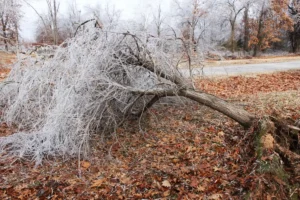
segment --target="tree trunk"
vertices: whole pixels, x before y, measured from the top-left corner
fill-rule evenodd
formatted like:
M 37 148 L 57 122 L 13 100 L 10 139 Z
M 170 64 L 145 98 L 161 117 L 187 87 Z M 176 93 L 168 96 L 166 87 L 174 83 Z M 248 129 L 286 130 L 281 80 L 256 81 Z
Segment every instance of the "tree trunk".
M 258 19 L 259 21 L 257 35 L 258 42 L 255 46 L 254 48 L 253 57 L 256 57 L 258 52 L 259 51 L 261 50 L 261 46 L 263 41 L 263 37 L 262 33 L 263 29 L 263 25 L 264 9 L 264 4 L 263 4 L 259 19 Z
M 235 50 L 234 47 L 234 43 L 235 29 L 235 22 L 233 21 L 230 22 L 231 26 L 231 34 L 230 39 L 231 47 L 231 51 L 233 54 Z
M 7 21 L 4 21 L 3 17 L 1 20 L 2 25 L 2 29 L 4 40 L 5 50 L 8 51 L 8 47 L 7 36 L 6 32 L 7 26 L 6 28 L 7 24 Z
M 249 34 L 250 36 L 249 27 L 249 5 L 248 3 L 245 9 L 244 18 L 244 43 L 243 47 L 245 52 L 248 52 L 249 50 Z
M 130 90 L 136 94 L 140 94 L 141 96 L 148 95 L 155 95 L 146 105 L 138 115 L 142 115 L 145 111 L 155 104 L 161 97 L 174 96 L 182 96 L 197 102 L 219 112 L 225 115 L 234 120 L 246 128 L 248 128 L 252 126 L 254 119 L 255 121 L 255 116 L 245 110 L 225 101 L 225 100 L 210 94 L 198 91 L 191 89 L 183 89 L 179 91 L 154 89 L 155 90 Z
M 7 39 L 4 39 L 5 50 L 8 51 L 8 44 Z M 5 38 L 6 38 L 6 34 L 3 34 Z
M 53 22 L 54 24 L 54 41 L 55 45 L 58 45 L 58 34 L 57 19 L 57 5 L 56 0 L 54 0 L 53 3 L 54 20 Z
M 246 128 L 251 126 L 253 121 L 255 117 L 251 114 L 245 110 L 237 107 L 215 96 L 206 93 L 193 91 L 194 90 L 184 90 L 179 93 L 179 95 L 180 95 L 188 98 L 213 109 L 214 110 L 218 111 L 236 121 Z
M 291 46 L 291 51 L 292 53 L 296 53 L 298 50 L 298 42 L 299 38 L 297 37 L 298 35 L 296 31 L 296 26 L 294 31 L 289 33 L 289 38 Z

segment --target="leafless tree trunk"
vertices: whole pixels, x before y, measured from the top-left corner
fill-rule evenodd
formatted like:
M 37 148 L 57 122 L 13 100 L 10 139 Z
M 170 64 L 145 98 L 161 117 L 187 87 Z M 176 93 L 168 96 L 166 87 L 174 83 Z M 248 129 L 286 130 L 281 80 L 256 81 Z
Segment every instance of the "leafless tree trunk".
M 7 26 L 8 20 L 6 19 L 5 21 L 5 16 L 2 16 L 1 18 L 2 32 L 4 38 L 5 38 L 4 40 L 5 50 L 8 51 L 8 43 L 7 39 L 8 41 L 7 34 Z
M 243 44 L 244 51 L 248 52 L 249 50 L 249 39 L 250 36 L 249 27 L 250 29 L 249 24 L 249 9 L 250 5 L 248 2 L 245 7 L 244 16 L 244 46 Z
M 197 31 L 200 20 L 205 14 L 205 13 L 206 12 L 201 9 L 201 4 L 200 0 L 192 0 L 191 2 L 191 6 L 189 9 L 188 13 L 184 13 L 187 12 L 182 8 L 181 4 L 178 0 L 174 0 L 175 3 L 179 12 L 181 12 L 182 13 L 178 15 L 181 17 L 181 25 L 183 29 L 182 33 L 185 40 L 190 49 L 191 52 L 196 52 L 197 50 L 198 43 L 200 39 L 202 32 L 199 33 L 199 37 Z
M 263 38 L 262 34 L 263 28 L 263 19 L 266 12 L 265 9 L 265 3 L 263 3 L 260 13 L 258 21 L 258 25 L 257 36 L 258 42 L 259 43 L 255 44 L 253 54 L 254 57 L 257 56 L 258 51 L 262 50 L 261 49 L 261 46 Z
M 132 55 L 133 57 L 129 59 L 125 56 L 123 57 L 119 57 L 120 59 L 124 59 L 124 62 L 129 65 L 135 65 L 140 66 L 162 78 L 172 82 L 180 88 L 178 91 L 174 90 L 170 90 L 166 89 L 167 90 L 156 89 L 143 91 L 141 90 L 137 90 L 134 92 L 144 95 L 153 95 L 156 97 L 149 101 L 151 107 L 160 97 L 169 96 L 176 96 L 176 95 L 185 97 L 195 101 L 199 103 L 209 107 L 220 112 L 236 121 L 245 127 L 251 127 L 254 116 L 243 109 L 235 106 L 215 96 L 206 93 L 201 91 L 197 91 L 191 88 L 191 86 L 186 83 L 181 75 L 176 73 L 171 75 L 166 74 L 162 71 L 158 70 L 154 63 L 151 59 L 147 60 L 139 57 L 138 53 L 137 55 Z M 135 38 L 137 36 L 130 35 Z M 137 48 L 141 50 L 141 47 Z
M 164 19 L 162 15 L 161 5 L 159 4 L 157 9 L 157 13 L 152 15 L 154 16 L 153 17 L 156 30 L 156 34 L 159 39 L 161 36 L 162 30 L 162 26 L 164 22 Z
M 14 26 L 16 34 L 16 51 L 18 55 L 19 53 L 19 25 L 18 21 L 15 21 Z
M 31 4 L 26 0 L 24 0 L 25 3 L 34 10 L 34 11 L 38 16 L 43 24 L 45 31 L 49 31 L 48 30 L 47 24 L 44 18 Z
M 240 13 L 244 8 L 245 7 L 237 8 L 236 2 L 238 1 L 234 0 L 228 0 L 227 3 L 230 10 L 230 14 L 228 19 L 231 27 L 230 40 L 231 47 L 231 51 L 233 54 L 235 50 L 235 46 L 234 42 L 235 38 L 236 22 L 237 18 Z
M 46 0 L 47 5 L 48 9 L 48 12 L 50 20 L 51 33 L 54 45 L 58 45 L 58 35 L 59 37 L 58 28 L 58 13 L 60 5 L 56 0 Z M 33 9 L 36 14 L 37 14 L 44 26 L 45 31 L 46 31 L 48 35 L 48 26 L 46 20 L 42 14 L 41 14 L 26 0 L 24 0 L 25 3 Z
M 53 39 L 54 44 L 57 45 L 58 45 L 58 23 L 57 18 L 59 7 L 59 2 L 58 4 L 56 0 L 46 0 L 48 7 L 48 11 L 50 16 L 51 22 L 51 27 Z
M 1 31 L 0 35 L 5 47 L 5 50 L 8 51 L 9 44 L 12 45 L 17 44 L 18 46 L 17 38 L 18 40 L 18 28 L 19 21 L 21 17 L 20 10 L 20 4 L 18 0 L 2 0 L 0 3 L 0 21 Z

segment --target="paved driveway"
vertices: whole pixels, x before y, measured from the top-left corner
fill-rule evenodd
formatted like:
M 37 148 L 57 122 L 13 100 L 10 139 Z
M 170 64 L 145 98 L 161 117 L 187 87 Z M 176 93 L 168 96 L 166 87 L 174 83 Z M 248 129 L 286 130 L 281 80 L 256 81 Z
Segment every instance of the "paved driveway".
M 282 71 L 295 70 L 299 69 L 300 71 L 300 59 L 298 60 L 291 61 L 287 62 L 273 63 L 250 64 L 237 65 L 223 66 L 212 67 L 196 68 L 193 71 L 193 75 L 202 75 L 211 77 L 220 76 L 234 76 L 239 75 L 254 74 L 269 73 Z M 189 74 L 189 70 L 183 68 L 182 72 L 184 76 L 188 76 Z

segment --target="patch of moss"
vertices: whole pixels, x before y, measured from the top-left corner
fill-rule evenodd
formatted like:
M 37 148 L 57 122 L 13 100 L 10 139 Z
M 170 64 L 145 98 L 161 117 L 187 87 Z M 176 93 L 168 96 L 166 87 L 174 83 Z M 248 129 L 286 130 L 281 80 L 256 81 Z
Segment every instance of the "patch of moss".
M 282 164 L 281 163 L 281 159 L 278 154 L 273 154 L 271 159 L 267 161 L 264 161 L 260 160 L 260 166 L 258 170 L 259 173 L 268 173 L 274 175 L 285 182 L 287 182 L 289 178 L 289 174 L 285 171 Z

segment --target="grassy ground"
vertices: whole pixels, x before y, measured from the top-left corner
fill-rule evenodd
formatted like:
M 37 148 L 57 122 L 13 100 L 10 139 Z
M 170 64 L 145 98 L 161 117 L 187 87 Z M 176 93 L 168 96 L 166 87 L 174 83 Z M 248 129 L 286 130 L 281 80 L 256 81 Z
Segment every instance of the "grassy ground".
M 116 134 L 105 138 L 93 137 L 91 141 L 92 146 L 89 158 L 78 160 L 78 158 L 63 160 L 59 158 L 50 158 L 41 166 L 35 167 L 33 163 L 28 160 L 12 158 L 0 161 L 0 199 L 6 199 L 170 199 L 243 199 L 250 196 L 254 199 L 284 199 L 300 193 L 300 191 L 295 182 L 300 181 L 300 177 L 294 177 L 284 176 L 271 179 L 272 173 L 262 173 L 256 168 L 255 155 L 251 141 L 253 130 L 245 130 L 233 121 L 214 111 L 192 102 L 183 104 L 179 102 L 171 105 L 159 104 L 153 108 L 139 121 L 130 121 L 118 129 Z M 196 84 L 198 88 L 222 97 L 254 113 L 259 117 L 276 112 L 286 118 L 296 119 L 300 118 L 300 73 L 296 71 L 269 75 L 259 75 L 255 77 L 236 77 L 215 80 L 199 79 Z M 0 136 L 8 135 L 14 133 L 3 123 L 0 129 Z

